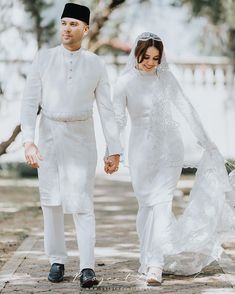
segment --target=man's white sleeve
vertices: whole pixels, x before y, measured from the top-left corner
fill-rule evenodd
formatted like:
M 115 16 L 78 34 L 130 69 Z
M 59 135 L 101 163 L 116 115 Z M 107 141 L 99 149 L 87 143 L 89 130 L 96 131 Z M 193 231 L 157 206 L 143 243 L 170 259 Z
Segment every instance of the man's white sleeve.
M 34 142 L 35 131 L 36 123 L 38 108 L 41 98 L 41 90 L 42 88 L 40 75 L 39 70 L 39 53 L 37 53 L 28 74 L 24 91 L 23 96 L 21 108 L 21 123 L 22 137 L 23 143 L 28 142 Z
M 101 63 L 101 76 L 95 91 L 96 101 L 99 113 L 104 134 L 107 146 L 107 150 L 106 155 L 110 156 L 116 154 L 121 154 L 122 152 L 117 124 L 115 118 L 113 107 L 111 100 L 111 95 L 110 86 L 107 73 L 105 66 Z

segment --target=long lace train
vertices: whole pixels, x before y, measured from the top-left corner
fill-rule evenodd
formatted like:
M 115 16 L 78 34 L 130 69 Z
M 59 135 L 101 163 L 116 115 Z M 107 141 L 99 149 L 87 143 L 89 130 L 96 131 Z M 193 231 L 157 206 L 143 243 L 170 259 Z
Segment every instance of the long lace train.
M 224 160 L 216 148 L 209 151 L 205 150 L 198 168 L 193 188 L 190 194 L 190 200 L 188 205 L 184 212 L 178 219 L 172 218 L 172 235 L 171 242 L 165 245 L 165 261 L 164 270 L 168 272 L 174 272 L 174 274 L 190 275 L 200 271 L 204 267 L 213 261 L 219 259 L 223 250 L 221 246 L 222 241 L 221 237 L 223 232 L 228 231 L 235 228 L 235 219 L 234 208 L 227 197 L 227 192 L 231 191 L 231 186 L 229 182 L 226 170 L 224 166 Z

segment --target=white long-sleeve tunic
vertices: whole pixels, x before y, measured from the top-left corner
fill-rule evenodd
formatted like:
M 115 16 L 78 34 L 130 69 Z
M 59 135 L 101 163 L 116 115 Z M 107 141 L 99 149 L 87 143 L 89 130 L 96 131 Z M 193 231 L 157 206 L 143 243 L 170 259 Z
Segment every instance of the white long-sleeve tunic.
M 41 201 L 43 205 L 62 205 L 65 213 L 85 212 L 93 209 L 92 192 L 97 157 L 92 114 L 93 104 L 96 100 L 107 145 L 108 154 L 121 154 L 121 148 L 117 128 L 110 98 L 110 88 L 107 73 L 104 65 L 98 56 L 81 48 L 73 52 L 66 49 L 61 45 L 51 49 L 39 51 L 34 60 L 27 78 L 22 104 L 21 117 L 21 126 L 23 137 L 23 142 L 34 141 L 34 136 L 38 105 L 42 107 L 39 131 L 39 150 L 43 157 L 38 172 Z

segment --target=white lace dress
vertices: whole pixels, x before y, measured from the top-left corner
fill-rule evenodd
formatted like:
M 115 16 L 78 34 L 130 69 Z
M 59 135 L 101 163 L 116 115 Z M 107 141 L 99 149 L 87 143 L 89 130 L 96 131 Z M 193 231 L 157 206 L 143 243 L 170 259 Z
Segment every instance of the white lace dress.
M 162 73 L 160 78 L 154 73 L 145 73 L 134 68 L 118 79 L 114 89 L 114 96 L 113 101 L 116 118 L 122 134 L 126 125 L 126 109 L 128 110 L 131 121 L 131 128 L 128 155 L 131 178 L 135 195 L 139 204 L 139 209 L 137 217 L 137 230 L 140 241 L 140 272 L 144 274 L 149 266 L 158 266 L 169 272 L 177 274 L 189 275 L 198 272 L 205 266 L 220 257 L 222 250 L 219 231 L 231 229 L 234 224 L 235 216 L 233 208 L 226 197 L 226 192 L 231 189 L 222 156 L 209 140 L 194 109 L 183 93 L 173 75 L 169 72 Z M 200 144 L 205 150 L 199 164 L 194 185 L 190 195 L 190 201 L 182 216 L 176 220 L 172 212 L 172 202 L 173 194 L 180 176 L 184 160 L 184 147 L 178 125 L 173 119 L 171 108 L 173 104 L 186 120 Z M 164 83 L 165 80 L 170 81 L 169 85 Z

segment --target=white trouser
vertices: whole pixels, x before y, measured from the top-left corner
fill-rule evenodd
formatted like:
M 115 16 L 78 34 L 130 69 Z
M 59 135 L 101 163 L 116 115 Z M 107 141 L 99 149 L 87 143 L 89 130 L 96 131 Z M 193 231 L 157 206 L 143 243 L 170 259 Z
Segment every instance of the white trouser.
M 45 252 L 49 258 L 50 264 L 56 263 L 65 264 L 67 259 L 67 252 L 65 243 L 64 230 L 64 214 L 61 206 L 42 206 L 43 213 L 44 219 L 44 244 Z M 75 225 L 77 240 L 78 245 L 80 254 L 80 271 L 84 268 L 90 268 L 94 269 L 94 264 L 95 262 L 94 257 L 95 235 L 95 217 L 93 212 L 88 213 L 81 213 L 73 214 L 73 218 Z

